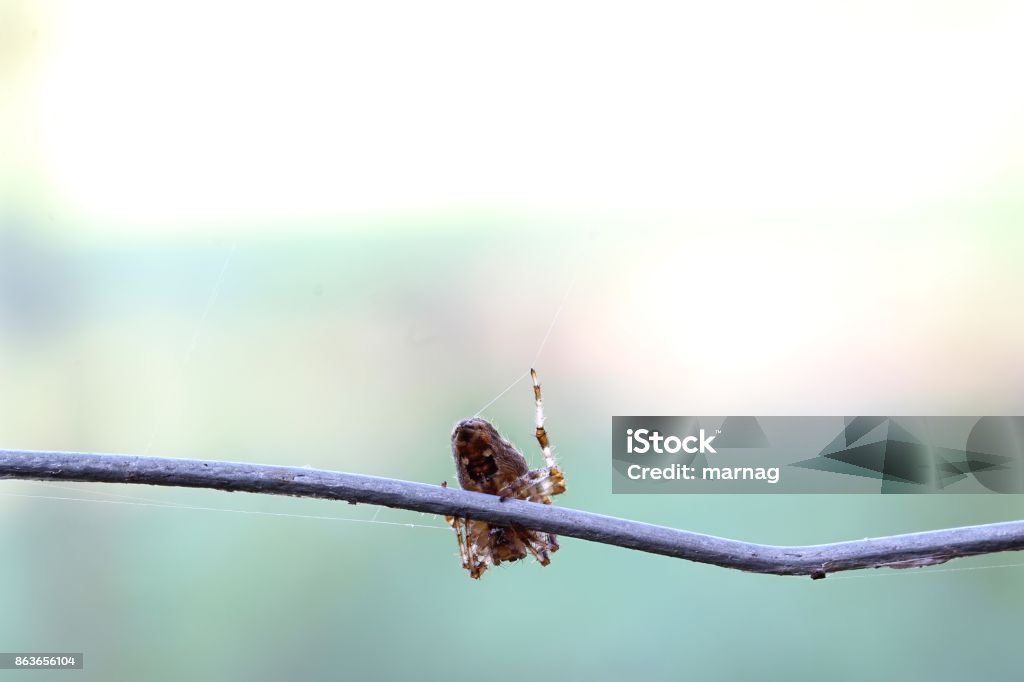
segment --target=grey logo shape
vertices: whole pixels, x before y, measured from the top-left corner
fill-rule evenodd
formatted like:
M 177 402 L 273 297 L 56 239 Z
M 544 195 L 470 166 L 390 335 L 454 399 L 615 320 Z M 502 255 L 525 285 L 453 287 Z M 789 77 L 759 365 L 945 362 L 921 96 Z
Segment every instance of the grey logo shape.
M 974 428 L 963 449 L 933 446 L 914 435 L 899 417 L 847 417 L 845 428 L 814 458 L 795 463 L 791 466 L 849 475 L 881 479 L 883 493 L 925 492 L 944 488 L 972 474 L 984 485 L 995 492 L 1024 492 L 1021 476 L 1005 476 L 1012 467 L 1024 471 L 1020 464 L 1024 430 L 1024 418 L 982 418 Z M 988 423 L 993 419 L 999 420 L 1018 419 L 1015 427 L 1004 422 Z
M 755 416 L 727 416 L 720 429 L 721 433 L 716 436 L 716 446 L 724 448 L 762 448 L 769 447 L 769 441 L 761 425 Z

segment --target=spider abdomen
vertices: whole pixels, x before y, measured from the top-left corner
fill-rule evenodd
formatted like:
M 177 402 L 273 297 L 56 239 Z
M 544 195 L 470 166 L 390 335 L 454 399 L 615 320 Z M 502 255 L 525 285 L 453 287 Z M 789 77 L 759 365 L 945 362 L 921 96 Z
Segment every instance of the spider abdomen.
M 497 495 L 506 487 L 513 484 L 529 471 L 525 458 L 507 441 L 497 431 L 489 422 L 480 418 L 472 418 L 458 422 L 452 434 L 452 450 L 459 482 L 463 489 Z

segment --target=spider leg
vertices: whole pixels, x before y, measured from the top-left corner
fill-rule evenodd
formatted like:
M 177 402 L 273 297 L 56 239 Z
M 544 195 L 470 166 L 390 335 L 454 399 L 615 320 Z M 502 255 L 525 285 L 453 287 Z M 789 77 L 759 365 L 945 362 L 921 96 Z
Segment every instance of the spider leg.
M 551 504 L 551 496 L 565 492 L 566 488 L 561 470 L 557 466 L 549 468 L 546 467 L 529 471 L 525 474 L 502 488 L 497 493 L 501 499 L 515 498 L 547 504 Z
M 466 538 L 466 519 L 459 517 L 445 516 L 447 523 L 454 529 L 457 539 L 462 566 L 465 570 L 470 568 L 469 556 L 470 550 Z
M 551 496 L 566 492 L 566 487 L 563 473 L 559 467 L 554 466 L 529 471 L 524 477 L 528 483 L 526 487 L 528 498 L 533 501 L 539 501 L 545 504 L 551 504 Z
M 523 543 L 528 550 L 539 563 L 543 566 L 547 566 L 550 562 L 550 554 L 558 550 L 559 546 L 554 535 L 542 532 L 519 529 L 518 532 Z
M 544 416 L 541 392 L 541 386 L 536 371 L 531 368 L 530 372 L 533 383 L 536 409 L 536 415 L 535 419 L 536 427 L 535 434 L 544 455 L 545 465 L 549 468 L 555 468 L 555 462 L 546 430 L 544 426 L 545 417 Z
M 469 570 L 471 579 L 479 579 L 493 561 L 489 540 L 490 532 L 490 527 L 488 523 L 471 519 L 463 519 L 466 530 L 466 535 L 468 562 L 465 567 Z
M 534 542 L 528 541 L 524 543 L 526 547 L 531 554 L 542 566 L 546 566 L 550 564 L 550 558 L 547 551 L 542 547 L 539 548 L 534 546 Z
M 470 572 L 471 578 L 478 579 L 487 568 L 487 562 L 478 552 L 479 547 L 478 542 L 480 531 L 479 522 L 474 521 L 460 517 L 446 516 L 446 520 L 456 533 L 462 567 Z

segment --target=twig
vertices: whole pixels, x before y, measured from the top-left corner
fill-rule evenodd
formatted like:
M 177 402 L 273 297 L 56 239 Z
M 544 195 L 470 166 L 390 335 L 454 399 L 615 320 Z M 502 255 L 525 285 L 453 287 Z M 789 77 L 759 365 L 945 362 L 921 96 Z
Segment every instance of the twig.
M 511 499 L 502 501 L 498 497 L 434 485 L 318 469 L 199 460 L 104 454 L 0 450 L 0 478 L 143 484 L 203 488 L 339 500 L 478 519 L 502 525 L 516 525 L 536 530 L 755 573 L 824 577 L 827 573 L 873 567 L 904 568 L 942 563 L 958 557 L 1024 549 L 1024 520 L 819 545 L 789 547 L 754 544 L 559 507 Z

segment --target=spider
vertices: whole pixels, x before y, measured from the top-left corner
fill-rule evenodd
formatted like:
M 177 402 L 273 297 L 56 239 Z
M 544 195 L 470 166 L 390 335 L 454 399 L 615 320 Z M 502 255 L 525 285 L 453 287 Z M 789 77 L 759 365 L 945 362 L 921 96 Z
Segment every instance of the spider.
M 497 496 L 550 504 L 552 496 L 566 491 L 562 470 L 556 466 L 545 427 L 540 385 L 536 371 L 531 369 L 536 410 L 536 436 L 543 453 L 545 466 L 531 471 L 523 455 L 486 420 L 478 417 L 461 420 L 454 428 L 451 439 L 458 480 L 463 489 Z M 529 552 L 542 566 L 550 564 L 550 554 L 559 550 L 556 535 L 515 526 L 497 526 L 484 521 L 448 516 L 446 520 L 456 533 L 462 565 L 473 579 L 479 579 L 489 566 L 524 559 Z

